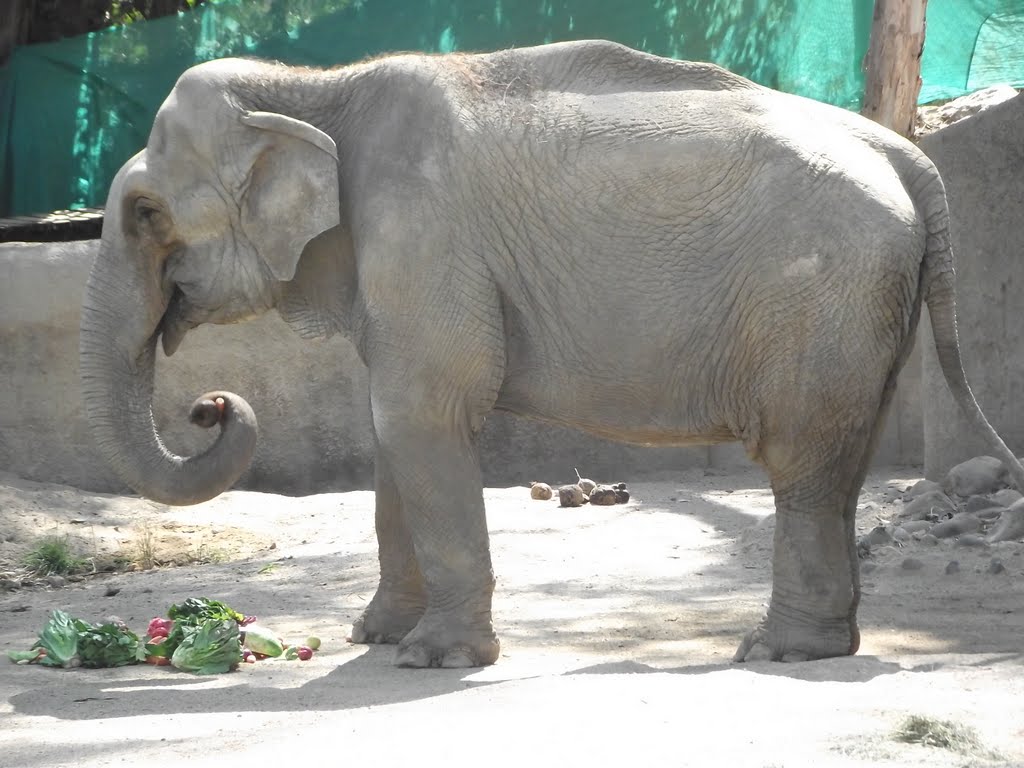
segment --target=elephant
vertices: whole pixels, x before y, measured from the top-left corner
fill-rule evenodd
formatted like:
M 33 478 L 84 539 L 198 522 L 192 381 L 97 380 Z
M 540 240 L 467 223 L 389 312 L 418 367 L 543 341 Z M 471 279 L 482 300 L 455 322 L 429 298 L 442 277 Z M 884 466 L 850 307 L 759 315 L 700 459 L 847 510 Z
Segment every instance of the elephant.
M 742 639 L 734 659 L 808 660 L 854 654 L 859 646 L 855 504 L 925 303 L 942 371 L 957 401 L 1024 489 L 1024 469 L 985 419 L 965 378 L 956 334 L 954 272 L 945 189 L 935 166 L 911 142 L 852 112 L 763 87 L 712 64 L 665 59 L 606 41 L 588 40 L 474 54 L 395 54 L 322 70 L 257 60 L 220 59 L 184 71 L 156 115 L 146 146 L 119 170 L 109 189 L 101 246 L 87 284 L 81 315 L 80 367 L 83 402 L 97 447 L 127 484 L 146 497 L 173 505 L 201 503 L 229 488 L 245 472 L 259 432 L 254 412 L 238 394 L 214 391 L 196 401 L 192 421 L 219 430 L 208 450 L 179 457 L 163 446 L 151 410 L 157 342 L 171 356 L 189 330 L 203 323 L 233 324 L 274 309 L 301 338 L 348 337 L 366 366 L 375 445 L 375 518 L 380 570 L 378 590 L 350 632 L 354 643 L 397 643 L 396 664 L 414 667 L 479 667 L 497 661 L 500 645 L 492 624 L 493 575 L 477 439 L 487 414 L 496 409 L 634 444 L 672 446 L 739 441 L 770 479 L 776 511 L 770 602 L 763 617 Z

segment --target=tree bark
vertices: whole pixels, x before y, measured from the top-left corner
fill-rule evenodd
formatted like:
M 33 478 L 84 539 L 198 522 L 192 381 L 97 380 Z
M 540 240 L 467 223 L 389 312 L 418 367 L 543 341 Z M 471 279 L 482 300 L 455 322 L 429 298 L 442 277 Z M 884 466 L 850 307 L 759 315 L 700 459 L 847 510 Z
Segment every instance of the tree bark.
M 16 46 L 44 42 L 50 42 L 102 29 L 110 24 L 108 13 L 112 5 L 112 0 L 17 0 L 0 0 L 0 66 L 4 65 Z M 184 0 L 135 0 L 124 3 L 122 7 L 139 11 L 149 20 L 176 13 L 189 7 Z M 200 5 L 206 0 L 197 0 L 196 5 Z
M 0 2 L 0 67 L 6 63 L 15 46 L 23 42 L 27 35 L 29 16 L 26 0 L 7 0 Z
M 921 85 L 920 66 L 925 36 L 925 12 L 927 0 L 876 0 L 869 49 L 865 58 L 866 83 L 862 114 L 909 138 L 913 137 L 917 100 Z

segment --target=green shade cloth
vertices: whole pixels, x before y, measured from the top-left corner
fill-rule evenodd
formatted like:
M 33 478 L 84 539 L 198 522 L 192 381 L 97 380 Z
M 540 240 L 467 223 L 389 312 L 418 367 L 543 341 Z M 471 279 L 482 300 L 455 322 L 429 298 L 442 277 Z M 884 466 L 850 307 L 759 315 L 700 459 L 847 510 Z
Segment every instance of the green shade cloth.
M 863 89 L 862 60 L 868 46 L 873 0 L 415 0 L 221 0 L 189 12 L 53 43 L 18 48 L 0 75 L 0 217 L 103 205 L 110 182 L 120 166 L 143 146 L 156 110 L 181 72 L 195 63 L 227 55 L 259 56 L 296 64 L 334 65 L 389 51 L 412 50 L 436 52 L 486 50 L 572 39 L 607 38 L 660 55 L 716 62 L 765 85 L 858 110 Z M 922 67 L 922 102 L 954 97 L 996 83 L 1024 86 L 1024 0 L 929 0 L 927 14 L 927 35 Z

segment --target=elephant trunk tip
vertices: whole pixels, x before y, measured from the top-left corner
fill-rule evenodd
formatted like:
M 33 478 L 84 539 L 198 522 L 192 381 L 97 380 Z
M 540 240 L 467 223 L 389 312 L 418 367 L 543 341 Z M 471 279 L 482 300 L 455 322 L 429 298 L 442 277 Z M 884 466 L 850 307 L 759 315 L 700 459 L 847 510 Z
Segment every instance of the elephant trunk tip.
M 193 478 L 204 477 L 206 481 L 194 483 L 194 492 L 189 498 L 176 500 L 176 504 L 193 504 L 208 500 L 231 487 L 248 468 L 254 454 L 258 437 L 258 423 L 254 412 L 246 400 L 238 395 L 227 391 L 211 391 L 202 395 L 193 402 L 189 414 L 190 422 L 205 429 L 220 425 L 220 434 L 214 444 L 202 453 L 184 460 L 190 471 L 186 475 Z

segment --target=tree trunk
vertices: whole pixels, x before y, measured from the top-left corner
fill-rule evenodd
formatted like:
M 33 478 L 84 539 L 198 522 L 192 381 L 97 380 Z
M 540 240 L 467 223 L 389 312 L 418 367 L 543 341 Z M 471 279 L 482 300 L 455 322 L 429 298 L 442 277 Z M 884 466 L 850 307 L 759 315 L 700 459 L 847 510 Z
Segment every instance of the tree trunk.
M 0 66 L 5 65 L 13 49 L 27 38 L 27 31 L 30 15 L 27 0 L 7 0 L 7 2 L 0 2 Z
M 876 0 L 869 49 L 865 58 L 866 79 L 864 105 L 861 113 L 908 138 L 913 137 L 917 99 L 920 89 L 920 63 L 925 37 L 925 12 L 927 0 Z

